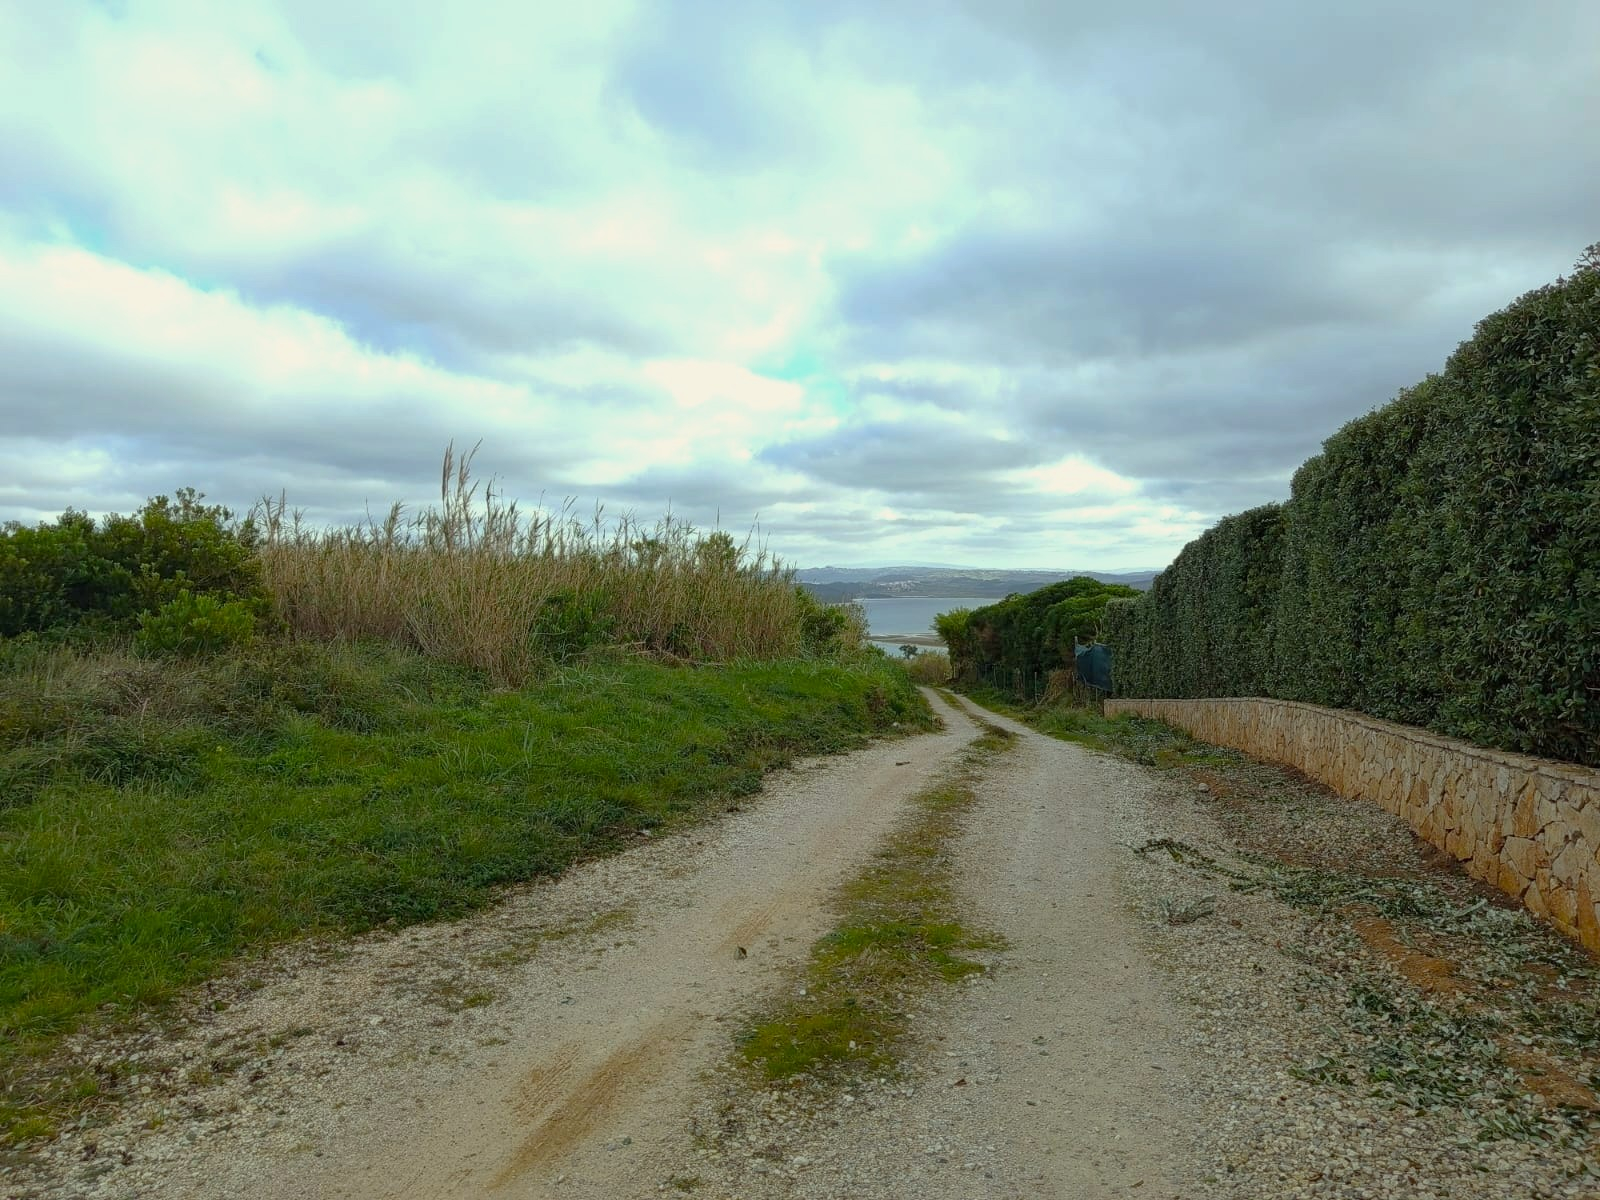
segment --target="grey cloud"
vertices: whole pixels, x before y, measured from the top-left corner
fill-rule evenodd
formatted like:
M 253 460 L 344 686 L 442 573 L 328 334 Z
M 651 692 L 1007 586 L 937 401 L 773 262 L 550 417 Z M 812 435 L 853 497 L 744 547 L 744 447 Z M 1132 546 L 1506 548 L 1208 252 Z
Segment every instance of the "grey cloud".
M 759 536 L 768 523 L 766 513 L 786 500 L 810 494 L 810 488 L 797 493 L 775 486 L 763 476 L 725 464 L 702 464 L 691 467 L 652 467 L 636 473 L 621 483 L 596 486 L 580 479 L 562 478 L 559 484 L 588 502 L 598 503 L 613 517 L 629 514 L 648 523 L 667 513 L 700 529 L 722 528 L 740 538 L 753 531 Z
M 826 98 L 803 86 L 811 80 L 774 74 L 774 63 L 797 64 L 803 73 L 839 16 L 850 11 L 840 0 L 826 0 L 802 6 L 763 2 L 734 5 L 708 5 L 692 0 L 658 0 L 645 7 L 623 43 L 611 76 L 612 96 L 674 142 L 687 161 L 701 168 L 724 171 L 753 171 L 801 164 L 826 154 L 826 134 L 811 118 Z
M 1314 252 L 1274 238 L 1253 237 L 1242 224 L 1221 229 L 1214 214 L 1181 213 L 1172 221 L 1154 220 L 1151 232 L 1022 230 L 993 225 L 969 228 L 929 254 L 906 261 L 843 259 L 834 268 L 840 283 L 839 313 L 860 348 L 913 354 L 933 350 L 1005 364 L 1062 363 L 1077 359 L 1154 353 L 1259 340 L 1289 328 L 1347 320 L 1361 311 L 1355 297 L 1326 282 L 1327 271 Z
M 667 335 L 632 317 L 612 298 L 558 279 L 522 275 L 485 246 L 477 256 L 464 258 L 396 244 L 376 234 L 344 238 L 301 256 L 235 268 L 245 296 L 269 302 L 291 301 L 338 319 L 359 341 L 390 351 L 421 351 L 435 361 L 470 370 L 480 369 L 492 355 L 553 353 L 584 346 L 596 346 L 636 354 L 662 353 L 671 345 Z
M 909 421 L 854 423 L 825 435 L 777 444 L 763 451 L 761 457 L 773 465 L 803 472 L 813 478 L 853 489 L 864 487 L 891 492 L 926 496 L 943 494 L 953 481 L 975 480 L 982 487 L 983 477 L 1001 470 L 1037 465 L 1054 457 L 1038 443 L 1016 443 L 976 434 L 972 430 Z
M 194 481 L 193 470 L 231 462 L 230 474 L 249 477 L 263 462 L 279 464 L 277 473 L 254 474 L 249 495 L 310 475 L 329 487 L 342 476 L 387 480 L 426 479 L 447 443 L 470 444 L 487 431 L 483 415 L 445 409 L 417 395 L 394 394 L 359 402 L 337 392 L 270 397 L 241 397 L 236 375 L 135 358 L 99 348 L 83 339 L 21 338 L 0 329 L 0 423 L 16 436 L 68 446 L 83 438 L 119 447 L 118 458 L 148 463 L 144 488 L 162 491 Z M 530 424 L 526 437 L 498 447 L 502 461 L 515 455 L 518 466 L 534 477 L 550 473 L 584 443 L 580 421 L 554 427 Z M 163 476 L 162 462 L 186 463 L 192 474 L 176 480 Z
M 413 108 L 381 178 L 444 178 L 463 185 L 463 212 L 391 212 L 385 192 L 317 159 L 316 137 L 259 163 L 261 196 L 296 190 L 359 215 L 360 231 L 273 258 L 248 246 L 204 248 L 117 189 L 138 186 L 23 113 L 0 113 L 0 218 L 37 238 L 56 219 L 106 255 L 191 275 L 259 304 L 289 304 L 334 319 L 364 343 L 537 389 L 538 417 L 495 422 L 435 397 L 400 394 L 353 403 L 335 387 L 276 407 L 229 394 L 233 376 L 213 363 L 152 364 L 97 350 L 93 331 L 49 343 L 0 332 L 0 449 L 111 450 L 115 464 L 93 490 L 110 507 L 191 481 L 234 503 L 279 486 L 329 519 L 396 498 L 429 498 L 442 443 L 493 437 L 479 462 L 518 493 L 567 495 L 739 529 L 758 514 L 774 537 L 873 559 L 876 547 L 918 547 L 900 557 L 1019 564 L 1072 558 L 1058 547 L 1088 546 L 1118 565 L 1156 565 L 1128 519 L 1007 481 L 1007 472 L 1078 454 L 1138 483 L 1141 514 L 1163 505 L 1212 516 L 1283 496 L 1289 472 L 1339 426 L 1436 368 L 1476 319 L 1565 268 L 1596 230 L 1599 5 L 1549 0 L 1520 8 L 1480 2 L 1198 5 L 1182 0 L 1116 6 L 1077 0 L 952 0 L 721 5 L 662 0 L 613 25 L 603 4 L 562 15 L 592 77 L 460 71 L 461 51 L 537 38 L 544 11 L 476 8 L 443 30 L 379 4 L 280 0 L 288 44 L 261 47 L 282 79 L 302 60 L 336 77 L 390 88 Z M 672 327 L 681 313 L 779 312 L 785 284 L 744 260 L 719 273 L 670 243 L 639 250 L 613 272 L 555 245 L 514 259 L 472 223 L 503 200 L 560 215 L 641 203 L 692 246 L 753 245 L 768 231 L 819 249 L 821 307 L 783 316 L 786 344 L 749 353 L 828 365 L 812 373 L 838 402 L 828 435 L 752 437 L 748 470 L 718 458 L 644 467 L 604 488 L 583 476 L 606 432 L 661 401 L 647 387 L 576 378 L 541 361 L 577 348 L 602 348 L 620 375 L 646 358 L 697 358 L 749 341 Z M 0 503 L 7 514 L 76 494 L 21 472 Z M 44 5 L 23 33 L 71 54 L 75 22 Z M 859 120 L 888 122 L 859 161 L 852 104 L 869 93 L 884 101 Z M 872 152 L 891 162 L 864 190 Z M 877 420 L 885 400 L 917 417 Z M 894 139 L 914 151 L 900 180 Z

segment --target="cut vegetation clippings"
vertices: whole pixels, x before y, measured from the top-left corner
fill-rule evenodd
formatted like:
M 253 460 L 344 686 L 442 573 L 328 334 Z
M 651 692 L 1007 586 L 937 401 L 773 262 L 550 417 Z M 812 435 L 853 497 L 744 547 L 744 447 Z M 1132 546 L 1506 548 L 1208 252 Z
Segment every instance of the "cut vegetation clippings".
M 1200 845 L 1171 835 L 1149 838 L 1129 848 L 1152 868 L 1288 907 L 1300 920 L 1276 919 L 1279 951 L 1302 967 L 1297 989 L 1306 1024 L 1297 1039 L 1305 1052 L 1285 1070 L 1303 1083 L 1387 1106 L 1402 1116 L 1421 1113 L 1451 1123 L 1465 1147 L 1527 1142 L 1568 1158 L 1567 1175 L 1600 1176 L 1600 964 L 1584 950 L 1444 859 L 1377 806 L 1347 800 L 1284 770 L 1202 743 L 1161 724 L 1061 706 L 1022 709 L 1006 704 L 1005 711 L 1046 732 L 1161 769 L 1186 782 L 1171 792 L 1171 804 L 1200 804 L 1221 830 L 1224 843 Z M 1182 925 L 1217 911 L 1217 896 L 1156 899 L 1153 911 L 1164 923 Z

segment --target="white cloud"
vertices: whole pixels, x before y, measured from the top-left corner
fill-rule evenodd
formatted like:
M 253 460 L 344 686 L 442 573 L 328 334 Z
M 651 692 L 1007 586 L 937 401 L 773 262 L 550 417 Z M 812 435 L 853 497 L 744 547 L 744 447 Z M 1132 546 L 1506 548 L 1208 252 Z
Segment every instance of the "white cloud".
M 527 495 L 571 493 L 765 528 L 790 557 L 835 561 L 902 558 L 1113 567 L 1157 564 L 1219 513 L 1281 495 L 1288 472 L 1332 429 L 1431 369 L 1481 314 L 1560 271 L 1590 239 L 1600 154 L 1583 123 L 1600 98 L 1586 50 L 1600 37 L 1600 9 L 1581 0 L 1548 0 L 1536 22 L 1507 19 L 1504 6 L 1431 0 L 1399 17 L 1375 0 L 1315 11 L 1261 1 L 1217 15 L 1174 0 L 1130 11 L 1085 3 L 815 4 L 610 0 L 563 6 L 468 0 L 445 13 L 366 0 L 133 0 L 127 3 L 0 5 L 0 520 L 75 504 L 107 509 L 194 481 L 236 503 L 278 486 L 330 519 L 394 498 L 425 498 L 442 443 L 485 441 L 478 463 Z
M 1138 483 L 1096 465 L 1079 456 L 1071 455 L 1048 465 L 1007 473 L 1007 481 L 1029 487 L 1047 495 L 1075 495 L 1087 492 L 1096 495 L 1127 495 L 1138 491 Z

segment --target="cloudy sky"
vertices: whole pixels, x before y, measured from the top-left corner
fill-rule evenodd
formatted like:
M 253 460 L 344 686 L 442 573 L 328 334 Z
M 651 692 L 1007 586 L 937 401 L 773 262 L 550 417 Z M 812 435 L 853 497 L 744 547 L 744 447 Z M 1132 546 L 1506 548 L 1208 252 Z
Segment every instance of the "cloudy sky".
M 1348 0 L 1342 3 L 1024 0 L 394 4 L 392 0 L 0 0 L 0 519 L 38 520 L 72 507 L 122 511 L 186 483 L 236 505 L 281 490 L 318 520 L 347 520 L 397 499 L 427 501 L 445 444 L 479 442 L 478 468 L 526 499 L 562 497 L 746 531 L 757 520 L 771 548 L 799 564 L 926 561 L 997 566 L 1154 568 L 1217 516 L 1285 495 L 1291 470 L 1336 428 L 1436 367 L 1481 316 L 1562 273 L 1600 233 L 1600 5 L 1591 0 Z

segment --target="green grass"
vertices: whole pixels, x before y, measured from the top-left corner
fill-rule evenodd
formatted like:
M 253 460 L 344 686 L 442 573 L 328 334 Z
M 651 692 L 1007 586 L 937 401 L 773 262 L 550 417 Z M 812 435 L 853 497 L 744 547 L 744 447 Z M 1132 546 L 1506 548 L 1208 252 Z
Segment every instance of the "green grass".
M 907 1025 L 906 1008 L 913 993 L 939 982 L 954 982 L 985 969 L 966 952 L 1003 947 L 1001 938 L 965 927 L 957 912 L 949 875 L 947 844 L 961 815 L 976 799 L 973 788 L 984 759 L 1010 745 L 1014 735 L 992 726 L 963 756 L 949 778 L 920 794 L 915 817 L 892 836 L 867 870 L 840 891 L 841 922 L 815 945 L 805 971 L 805 993 L 752 1020 L 739 1046 L 742 1057 L 770 1080 L 783 1080 L 855 1066 L 882 1069 L 891 1066 Z
M 1021 721 L 1048 735 L 1159 768 L 1186 766 L 1231 766 L 1243 761 L 1238 753 L 1198 741 L 1162 721 L 1125 714 L 1107 717 L 1095 706 L 1085 706 L 1065 700 L 1023 707 L 1006 693 L 989 687 L 963 689 L 963 693 L 981 706 Z
M 203 661 L 154 663 L 117 653 L 0 645 L 0 1140 L 48 1133 L 52 1120 L 106 1087 L 105 1080 L 51 1074 L 47 1051 L 86 1020 L 114 1020 L 161 1003 L 243 954 L 294 935 L 454 917 L 488 901 L 500 885 L 555 872 L 643 830 L 689 819 L 756 788 L 765 772 L 800 754 L 843 750 L 892 727 L 923 727 L 931 718 L 902 671 L 878 656 L 851 663 L 784 661 L 686 669 L 623 657 L 555 672 L 518 691 L 495 691 L 479 675 L 394 649 L 311 644 L 263 645 L 245 654 Z

